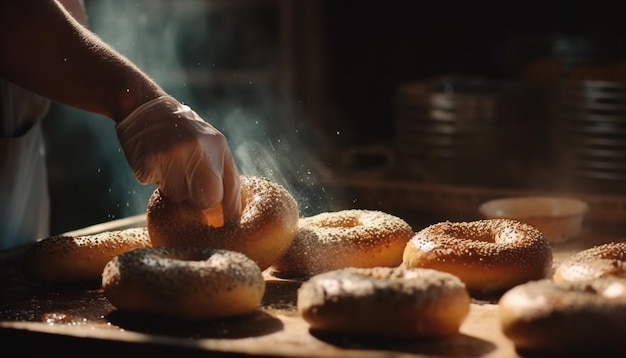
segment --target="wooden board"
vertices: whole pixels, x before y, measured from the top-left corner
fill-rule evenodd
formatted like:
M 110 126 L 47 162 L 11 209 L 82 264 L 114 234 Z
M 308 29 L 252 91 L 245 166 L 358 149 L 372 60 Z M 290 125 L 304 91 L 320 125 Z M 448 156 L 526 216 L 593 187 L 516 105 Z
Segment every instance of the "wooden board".
M 258 313 L 242 318 L 193 323 L 119 313 L 106 299 L 99 288 L 46 289 L 30 286 L 19 279 L 14 280 L 7 291 L 3 292 L 0 307 L 0 333 L 15 340 L 20 339 L 33 343 L 40 334 L 73 337 L 87 347 L 98 345 L 93 340 L 99 340 L 139 344 L 158 352 L 162 345 L 183 350 L 293 357 L 380 357 L 384 356 L 419 357 L 434 355 L 449 357 L 492 357 L 515 356 L 512 346 L 501 334 L 497 322 L 497 307 L 492 303 L 472 302 L 471 312 L 458 335 L 442 341 L 424 342 L 366 342 L 338 337 L 322 337 L 311 334 L 306 323 L 296 312 L 295 299 L 300 282 L 278 279 L 266 274 L 267 290 L 262 309 Z
M 14 263 L 1 266 L 0 284 L 3 288 L 0 294 L 0 336 L 6 342 L 12 342 L 26 353 L 40 353 L 82 350 L 89 352 L 104 350 L 107 354 L 136 352 L 143 353 L 183 353 L 187 356 L 218 355 L 247 355 L 285 357 L 431 357 L 517 357 L 514 347 L 501 333 L 498 321 L 497 300 L 473 300 L 469 316 L 463 324 L 458 335 L 439 341 L 389 342 L 360 341 L 343 337 L 323 337 L 310 332 L 306 323 L 297 313 L 295 305 L 296 295 L 300 282 L 275 278 L 266 272 L 267 288 L 261 309 L 253 315 L 232 319 L 191 323 L 120 313 L 109 303 L 99 287 L 48 288 L 30 285 L 20 275 L 19 266 Z M 584 229 L 581 239 L 552 248 L 555 254 L 555 266 L 566 256 L 593 245 L 614 240 L 620 234 L 602 235 Z M 6 356 L 3 351 L 9 349 L 9 345 L 0 345 L 0 356 Z

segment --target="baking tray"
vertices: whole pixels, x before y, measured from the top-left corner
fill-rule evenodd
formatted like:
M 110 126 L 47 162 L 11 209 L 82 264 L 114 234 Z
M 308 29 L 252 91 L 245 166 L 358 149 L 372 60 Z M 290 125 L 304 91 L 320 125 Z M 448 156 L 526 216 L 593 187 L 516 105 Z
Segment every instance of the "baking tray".
M 119 312 L 110 304 L 97 284 L 71 287 L 45 287 L 29 284 L 21 275 L 18 259 L 0 266 L 0 284 L 3 288 L 0 294 L 0 335 L 7 344 L 0 345 L 0 356 L 6 356 L 17 346 L 22 354 L 60 353 L 67 352 L 86 354 L 92 352 L 158 354 L 170 353 L 188 356 L 342 357 L 407 357 L 517 357 L 514 347 L 500 330 L 497 313 L 497 298 L 472 300 L 470 313 L 457 335 L 443 340 L 399 342 L 389 341 L 363 341 L 342 337 L 323 337 L 310 332 L 307 324 L 298 314 L 295 306 L 297 290 L 301 282 L 276 278 L 266 271 L 267 290 L 259 311 L 249 316 L 192 323 Z M 615 240 L 617 234 L 598 233 L 584 226 L 580 238 L 553 248 L 556 266 L 562 258 L 587 247 Z M 68 233 L 82 235 L 145 225 L 145 217 L 140 215 L 92 226 Z

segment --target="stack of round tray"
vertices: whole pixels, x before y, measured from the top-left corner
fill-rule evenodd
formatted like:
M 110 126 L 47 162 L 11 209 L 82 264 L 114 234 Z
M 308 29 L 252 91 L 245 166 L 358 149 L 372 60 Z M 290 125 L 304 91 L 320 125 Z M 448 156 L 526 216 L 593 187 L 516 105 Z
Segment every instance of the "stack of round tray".
M 434 80 L 411 83 L 400 88 L 396 96 L 394 120 L 394 144 L 399 163 L 412 174 L 436 181 L 452 183 L 462 183 L 481 182 L 485 179 L 476 176 L 484 170 L 476 169 L 492 164 L 494 149 L 494 130 L 498 117 L 498 95 L 494 84 L 484 79 L 468 78 L 438 78 Z
M 567 81 L 560 86 L 555 114 L 554 131 L 555 159 L 563 175 L 570 178 L 576 184 L 598 188 L 610 189 L 626 179 L 626 82 L 596 81 Z

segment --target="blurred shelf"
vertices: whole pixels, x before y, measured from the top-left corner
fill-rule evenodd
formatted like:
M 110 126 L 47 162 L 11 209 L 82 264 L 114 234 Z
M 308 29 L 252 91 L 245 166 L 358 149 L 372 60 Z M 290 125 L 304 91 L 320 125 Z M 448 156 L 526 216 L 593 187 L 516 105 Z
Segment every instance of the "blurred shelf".
M 357 177 L 329 177 L 321 179 L 321 185 L 341 197 L 337 206 L 343 208 L 348 206 L 383 210 L 406 218 L 415 228 L 444 220 L 457 221 L 468 221 L 482 218 L 478 210 L 479 205 L 488 200 L 507 197 L 534 195 L 556 195 L 584 200 L 589 206 L 589 210 L 584 219 L 585 225 L 597 227 L 609 231 L 626 232 L 626 195 L 608 195 L 546 190 L 492 188 L 488 187 L 448 185 L 379 178 L 374 180 Z

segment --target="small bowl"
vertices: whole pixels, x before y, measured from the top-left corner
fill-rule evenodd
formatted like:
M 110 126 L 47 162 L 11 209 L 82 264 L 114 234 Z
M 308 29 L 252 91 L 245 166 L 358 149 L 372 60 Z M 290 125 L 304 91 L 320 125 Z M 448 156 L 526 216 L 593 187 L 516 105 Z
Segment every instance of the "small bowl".
M 530 224 L 542 232 L 545 238 L 552 243 L 556 243 L 568 241 L 577 237 L 580 233 L 584 216 L 589 208 L 587 204 L 581 200 L 561 197 L 537 196 L 533 197 L 518 197 L 504 198 L 488 201 L 480 205 L 478 210 L 484 217 L 489 219 L 496 218 L 506 218 L 513 219 Z

